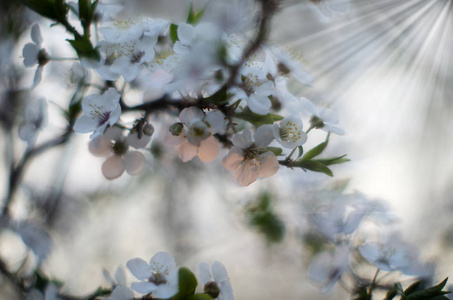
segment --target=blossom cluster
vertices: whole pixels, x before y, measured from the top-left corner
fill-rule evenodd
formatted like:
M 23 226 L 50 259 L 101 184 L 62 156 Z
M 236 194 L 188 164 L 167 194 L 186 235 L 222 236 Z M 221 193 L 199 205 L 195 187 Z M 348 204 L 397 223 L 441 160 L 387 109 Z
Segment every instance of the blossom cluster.
M 249 46 L 248 37 L 242 33 L 248 25 L 242 20 L 237 20 L 236 26 L 226 25 L 221 20 L 237 18 L 230 9 L 225 11 L 213 9 L 214 18 L 202 18 L 203 10 L 196 14 L 192 11 L 187 23 L 174 24 L 169 21 L 143 18 L 120 20 L 99 27 L 99 33 L 103 38 L 96 46 L 97 59 L 82 56 L 77 67 L 85 72 L 92 70 L 110 85 L 102 91 L 84 97 L 81 101 L 82 114 L 75 122 L 73 128 L 76 133 L 91 133 L 90 152 L 99 156 L 109 156 L 102 166 L 102 173 L 108 179 L 114 179 L 122 175 L 124 171 L 132 175 L 138 174 L 144 167 L 146 160 L 141 152 L 128 150 L 130 146 L 136 149 L 147 147 L 154 130 L 149 118 L 158 111 L 157 102 L 168 107 L 171 115 L 173 106 L 179 109 L 179 120 L 169 126 L 163 143 L 173 148 L 183 162 L 187 162 L 197 157 L 204 162 L 214 161 L 223 152 L 221 148 L 233 148 L 221 161 L 225 169 L 234 172 L 238 184 L 246 186 L 261 178 L 269 177 L 277 173 L 280 165 L 331 174 L 328 163 L 306 159 L 303 163 L 298 163 L 290 157 L 297 148 L 301 154 L 311 129 L 319 129 L 341 135 L 343 130 L 335 126 L 338 122 L 338 115 L 329 108 L 316 105 L 306 98 L 293 95 L 288 88 L 288 83 L 291 79 L 301 85 L 312 86 L 313 79 L 304 66 L 303 60 L 290 52 L 275 46 L 262 44 L 253 53 L 245 54 Z M 33 27 L 32 38 L 35 44 L 27 44 L 24 50 L 24 65 L 31 66 L 38 62 L 41 75 L 43 65 L 50 58 L 41 47 L 42 38 L 37 27 Z M 126 105 L 128 94 L 117 87 L 121 82 L 140 86 L 145 96 L 143 104 L 133 107 Z M 139 112 L 145 113 L 129 126 L 120 119 L 124 113 Z M 237 10 L 251 11 L 251 15 L 256 14 L 249 1 L 237 1 Z M 79 80 L 83 82 L 91 76 L 80 76 Z M 289 155 L 283 160 L 278 160 L 279 155 Z M 125 131 L 129 131 L 127 138 L 123 136 Z
M 135 299 L 135 293 L 145 296 L 161 299 L 169 299 L 173 297 L 194 295 L 197 282 L 193 274 L 189 269 L 176 267 L 175 259 L 169 252 L 158 252 L 150 259 L 149 263 L 140 258 L 134 258 L 129 260 L 126 265 L 130 272 L 140 281 L 127 284 L 126 274 L 120 266 L 115 273 L 115 279 L 105 270 L 104 275 L 111 284 L 112 290 L 109 300 L 120 300 Z M 195 295 L 204 295 L 204 299 L 234 300 L 233 292 L 226 269 L 222 263 L 216 261 L 210 266 L 204 262 L 199 263 L 197 269 L 198 277 L 202 284 L 203 288 L 203 292 Z M 191 286 L 189 289 L 191 293 L 187 291 L 187 286 Z

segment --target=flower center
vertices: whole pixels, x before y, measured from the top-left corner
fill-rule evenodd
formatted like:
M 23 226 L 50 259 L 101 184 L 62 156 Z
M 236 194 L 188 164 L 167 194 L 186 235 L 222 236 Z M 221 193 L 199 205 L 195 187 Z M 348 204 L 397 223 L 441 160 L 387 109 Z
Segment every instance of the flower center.
M 260 153 L 259 148 L 257 148 L 253 143 L 251 146 L 243 150 L 243 154 L 244 160 L 252 160 L 258 157 Z
M 164 274 L 160 273 L 156 272 L 158 273 L 153 272 L 151 276 L 148 280 L 156 285 L 166 284 L 167 282 L 167 281 Z
M 102 126 L 109 120 L 111 112 L 109 111 L 108 111 L 101 113 L 99 116 L 98 122 L 98 126 Z
M 280 136 L 282 140 L 294 143 L 301 138 L 301 132 L 295 124 L 291 122 L 288 122 L 287 124 L 279 129 Z

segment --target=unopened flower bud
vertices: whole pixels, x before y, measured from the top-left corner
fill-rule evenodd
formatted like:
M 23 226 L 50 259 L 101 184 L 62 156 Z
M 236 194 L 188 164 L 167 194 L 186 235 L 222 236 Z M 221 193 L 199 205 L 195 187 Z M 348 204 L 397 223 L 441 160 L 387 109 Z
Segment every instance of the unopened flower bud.
M 210 296 L 214 299 L 215 299 L 219 296 L 220 292 L 220 288 L 218 286 L 216 282 L 212 281 L 208 282 L 204 285 L 204 292 Z
M 143 128 L 143 133 L 148 136 L 152 136 L 154 132 L 154 127 L 150 124 L 146 124 Z
M 169 130 L 173 136 L 179 136 L 182 132 L 183 128 L 183 124 L 181 123 L 176 123 L 172 125 L 171 125 L 169 129 Z

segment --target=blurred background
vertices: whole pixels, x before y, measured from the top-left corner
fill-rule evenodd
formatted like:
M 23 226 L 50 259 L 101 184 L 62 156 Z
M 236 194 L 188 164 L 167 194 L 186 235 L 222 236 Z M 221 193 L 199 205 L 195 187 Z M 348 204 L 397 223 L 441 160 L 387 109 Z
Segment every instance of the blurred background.
M 331 294 L 319 295 L 319 288 L 306 276 L 310 253 L 303 245 L 300 233 L 304 231 L 304 203 L 317 190 L 344 185 L 346 192 L 359 191 L 370 197 L 385 200 L 399 221 L 396 225 L 406 241 L 414 243 L 419 247 L 423 258 L 437 262 L 436 281 L 453 274 L 451 252 L 453 245 L 453 166 L 452 69 L 452 0 L 379 1 L 351 0 L 294 1 L 286 0 L 273 21 L 269 43 L 282 45 L 301 55 L 314 79 L 313 87 L 301 89 L 298 94 L 319 103 L 327 103 L 340 114 L 340 126 L 347 133 L 343 136 L 332 136 L 327 154 L 347 154 L 352 161 L 332 168 L 335 178 L 285 168 L 271 179 L 261 180 L 246 188 L 238 186 L 223 168 L 220 159 L 206 165 L 197 160 L 183 164 L 158 141 L 164 133 L 167 120 L 160 115 L 153 119 L 156 131 L 153 141 L 154 154 L 161 153 L 159 157 L 148 155 L 148 164 L 144 172 L 136 177 L 125 176 L 109 182 L 101 174 L 102 159 L 88 154 L 88 136 L 73 136 L 65 145 L 41 155 L 30 164 L 12 205 L 12 214 L 17 218 L 30 216 L 48 230 L 54 245 L 41 266 L 45 273 L 64 282 L 63 291 L 76 295 L 88 294 L 101 285 L 109 286 L 102 274 L 103 267 L 112 273 L 131 258 L 138 257 L 147 260 L 158 251 L 168 251 L 175 256 L 177 265 L 195 269 L 199 261 L 221 261 L 227 268 L 236 299 L 348 299 L 348 294 L 337 286 Z M 64 123 L 59 108 L 72 95 L 64 78 L 68 73 L 72 62 L 51 62 L 45 68 L 42 83 L 31 92 L 27 90 L 33 81 L 34 69 L 24 69 L 21 56 L 23 46 L 30 41 L 30 24 L 40 23 L 47 52 L 63 57 L 74 56 L 64 40 L 67 36 L 62 28 L 54 27 L 20 5 L 1 3 L 2 32 L 0 49 L 1 83 L 0 133 L 2 150 L 0 193 L 6 194 L 8 178 L 8 159 L 19 156 L 27 145 L 17 139 L 15 113 L 19 116 L 20 104 L 11 100 L 40 95 L 49 101 L 48 124 L 37 143 L 61 131 Z M 121 17 L 141 15 L 170 20 L 175 23 L 184 22 L 190 1 L 162 0 L 142 1 L 128 0 Z M 24 272 L 36 262 L 19 237 L 5 229 L 0 235 L 0 254 L 10 269 Z M 264 220 L 257 217 L 263 197 L 270 201 Z M 14 299 L 14 290 L 3 280 L 3 290 L 12 292 L 5 299 Z M 195 7 L 201 7 L 208 1 L 194 1 Z M 131 92 L 131 99 L 141 97 Z

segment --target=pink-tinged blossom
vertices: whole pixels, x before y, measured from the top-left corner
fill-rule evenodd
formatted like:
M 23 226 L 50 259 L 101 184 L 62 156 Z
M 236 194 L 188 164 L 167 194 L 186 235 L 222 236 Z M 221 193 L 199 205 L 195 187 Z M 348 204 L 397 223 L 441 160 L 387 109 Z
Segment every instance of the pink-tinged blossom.
M 330 292 L 346 270 L 348 269 L 349 261 L 349 246 L 345 244 L 339 244 L 338 246 L 337 244 L 333 253 L 329 251 L 325 251 L 318 254 L 314 257 L 309 267 L 308 272 L 308 277 L 321 285 L 321 293 L 326 293 Z
M 180 128 L 178 133 L 173 132 L 165 137 L 165 141 L 169 146 L 174 146 L 179 156 L 184 162 L 192 160 L 196 155 L 204 162 L 212 161 L 218 156 L 219 150 L 219 144 L 213 136 L 216 133 L 224 133 L 226 129 L 226 122 L 223 115 L 220 111 L 210 111 L 205 115 L 203 111 L 195 107 L 190 107 L 182 110 L 179 117 L 181 122 L 174 124 Z
M 178 270 L 176 267 L 175 259 L 170 253 L 164 252 L 158 252 L 150 260 L 149 264 L 141 258 L 134 258 L 128 261 L 126 265 L 133 275 L 141 281 L 132 283 L 131 286 L 132 289 L 143 294 L 149 294 L 151 293 L 154 298 L 164 299 L 168 299 L 175 295 L 178 291 Z
M 121 97 L 115 88 L 109 88 L 104 94 L 100 95 L 95 94 L 85 97 L 82 101 L 82 109 L 84 113 L 81 117 L 78 118 L 74 126 L 75 133 L 86 133 L 93 132 L 90 138 L 95 138 L 101 135 L 109 125 L 112 126 L 119 120 L 121 113 L 121 107 L 119 102 Z
M 338 114 L 334 111 L 326 107 L 317 106 L 307 99 L 302 96 L 299 100 L 302 107 L 305 110 L 312 116 L 310 121 L 311 125 L 311 128 L 318 128 L 327 132 L 331 132 L 339 135 L 343 135 L 345 131 L 333 125 L 339 124 Z
M 122 133 L 121 129 L 117 127 L 109 127 L 104 134 L 91 140 L 89 144 L 89 150 L 93 155 L 101 157 L 109 156 L 102 165 L 102 172 L 104 177 L 111 180 L 120 177 L 125 171 L 130 175 L 138 175 L 143 169 L 146 162 L 145 156 L 140 151 L 134 151 L 129 149 L 130 144 L 128 144 L 127 139 Z M 144 142 L 138 141 L 134 138 L 130 139 L 135 147 L 139 148 L 138 143 L 146 145 Z M 147 138 L 146 141 L 150 142 Z
M 270 152 L 266 148 L 273 139 L 272 126 L 270 125 L 263 125 L 257 129 L 252 138 L 252 132 L 248 129 L 239 134 L 236 134 L 233 138 L 234 147 L 222 161 L 223 165 L 227 170 L 234 171 L 238 183 L 244 186 L 247 186 L 256 181 L 259 177 L 264 178 L 269 177 L 277 173 L 279 166 L 278 160 L 274 153 Z
M 279 124 L 273 124 L 273 134 L 275 139 L 284 147 L 292 149 L 302 145 L 306 142 L 307 138 L 306 132 L 302 131 L 303 124 L 301 119 L 299 118 L 289 116 L 284 118 Z
M 33 83 L 33 87 L 40 83 L 42 76 L 43 66 L 48 63 L 49 59 L 46 50 L 41 48 L 41 45 L 43 40 L 39 26 L 39 25 L 35 24 L 31 30 L 31 36 L 33 43 L 28 43 L 24 46 L 23 50 L 24 64 L 27 67 L 32 67 L 38 64 L 37 70 L 36 70 Z
M 198 270 L 199 278 L 204 285 L 204 291 L 216 299 L 223 300 L 234 300 L 233 290 L 231 284 L 229 280 L 228 274 L 223 264 L 217 261 L 215 261 L 211 266 L 211 268 L 209 268 L 208 264 L 204 262 L 198 263 Z M 217 291 L 219 292 L 217 298 L 215 295 Z

